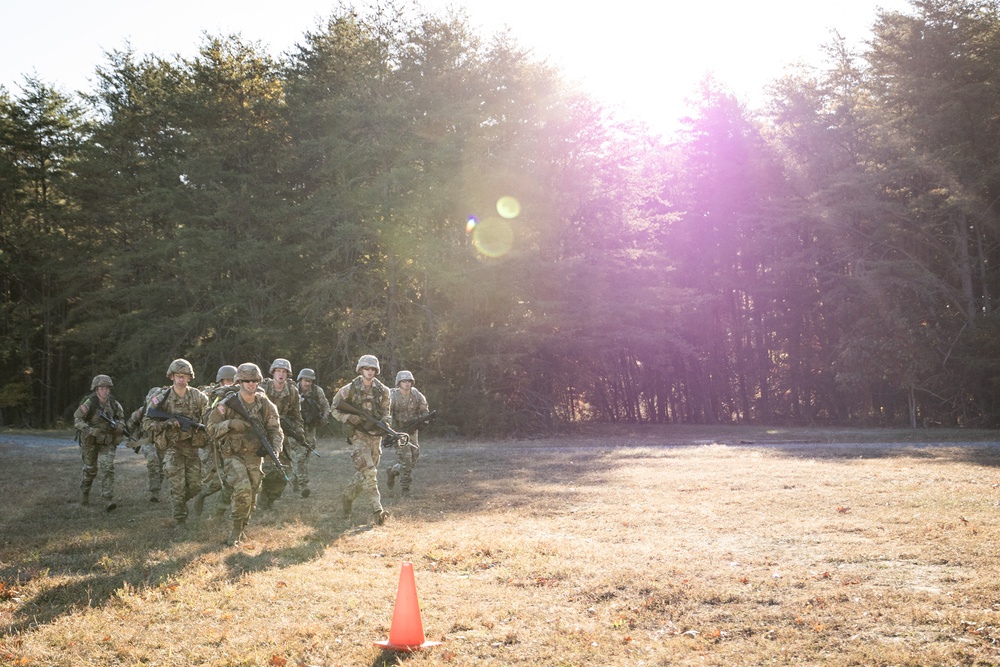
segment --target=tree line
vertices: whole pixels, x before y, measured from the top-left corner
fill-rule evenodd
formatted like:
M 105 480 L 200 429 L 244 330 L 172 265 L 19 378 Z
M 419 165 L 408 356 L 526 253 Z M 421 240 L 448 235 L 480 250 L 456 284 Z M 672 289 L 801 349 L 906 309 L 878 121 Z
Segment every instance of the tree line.
M 213 379 L 219 365 L 283 358 L 316 370 L 321 387 L 336 387 L 351 377 L 360 354 L 378 355 L 385 375 L 409 369 L 446 424 L 469 435 L 523 434 L 584 421 L 628 423 L 797 423 L 996 426 L 1000 417 L 1000 283 L 1000 13 L 992 0 L 915 0 L 906 12 L 879 12 L 869 45 L 858 51 L 832 39 L 825 68 L 798 70 L 773 82 L 760 109 L 751 109 L 708 77 L 676 136 L 662 137 L 612 115 L 506 34 L 479 36 L 462 13 L 435 15 L 386 5 L 364 14 L 342 7 L 280 59 L 238 36 L 207 36 L 192 59 L 112 51 L 95 70 L 93 90 L 70 94 L 30 76 L 16 95 L 0 87 L 0 406 L 3 424 L 45 426 L 64 420 L 96 373 L 110 374 L 121 402 L 136 405 L 176 357 L 191 360 L 199 377 Z

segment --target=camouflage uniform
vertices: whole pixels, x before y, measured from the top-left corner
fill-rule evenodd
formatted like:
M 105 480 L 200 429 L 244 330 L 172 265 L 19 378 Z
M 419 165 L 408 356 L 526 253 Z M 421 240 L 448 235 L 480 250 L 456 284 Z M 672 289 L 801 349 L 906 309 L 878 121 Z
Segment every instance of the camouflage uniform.
M 390 399 L 393 427 L 398 430 L 402 424 L 428 413 L 429 409 L 427 401 L 423 394 L 414 387 L 410 388 L 409 392 L 404 392 L 398 385 L 400 381 L 399 376 L 408 371 L 402 371 L 397 377 L 397 387 L 391 390 Z M 404 497 L 409 496 L 412 480 L 412 470 L 420 454 L 417 429 L 408 431 L 409 439 L 408 444 L 396 444 L 397 462 L 388 469 L 388 484 L 390 489 L 394 487 L 395 478 L 399 477 L 401 492 Z
M 114 459 L 117 446 L 121 441 L 125 426 L 123 409 L 119 402 L 109 393 L 113 385 L 110 376 L 98 375 L 93 379 L 91 388 L 94 392 L 85 398 L 74 413 L 74 425 L 77 430 L 83 464 L 83 479 L 81 485 L 82 496 L 80 501 L 84 505 L 89 505 L 89 494 L 95 478 L 100 474 L 101 497 L 107 502 L 106 509 L 111 510 L 115 509 L 116 505 L 113 499 L 114 475 Z M 108 394 L 102 403 L 97 391 L 100 387 L 108 387 Z M 117 428 L 113 427 L 100 414 L 105 414 L 118 424 Z
M 138 439 L 146 439 L 141 445 L 141 453 L 146 461 L 147 479 L 147 484 L 150 502 L 158 502 L 164 476 L 163 467 L 163 451 L 159 450 L 153 441 L 151 436 L 143 431 L 142 420 L 146 406 L 152 397 L 160 393 L 164 394 L 169 391 L 169 387 L 153 387 L 147 393 L 142 406 L 131 414 L 127 423 L 127 429 Z
M 262 468 L 261 444 L 252 427 L 230 404 L 234 401 L 240 401 L 250 417 L 262 427 L 278 456 L 284 436 L 282 431 L 277 407 L 269 400 L 264 392 L 257 388 L 252 403 L 245 403 L 238 392 L 210 411 L 207 426 L 210 435 L 219 445 L 226 484 L 232 488 L 231 515 L 233 522 L 233 528 L 227 543 L 234 546 L 244 540 L 243 532 L 252 515 L 256 497 L 260 491 L 264 474 Z M 237 378 L 261 375 L 255 364 L 242 364 Z
M 164 473 L 171 490 L 172 515 L 177 524 L 184 524 L 188 514 L 187 501 L 197 495 L 201 487 L 201 460 L 197 451 L 209 443 L 205 431 L 193 427 L 185 432 L 170 420 L 151 419 L 147 412 L 143 419 L 143 428 L 151 437 L 157 448 L 164 451 Z M 156 407 L 165 412 L 184 416 L 200 424 L 208 405 L 208 397 L 195 387 L 188 387 L 181 397 L 172 386 L 166 393 L 152 396 L 149 407 Z M 172 370 L 168 372 L 168 378 L 177 373 L 189 374 L 193 380 L 193 368 L 184 360 L 176 360 L 169 368 L 174 369 L 182 361 L 189 370 Z
M 216 440 L 209 435 L 209 445 L 198 451 L 202 464 L 202 482 L 200 491 L 193 499 L 192 507 L 196 516 L 201 516 L 205 500 L 216 493 L 222 491 L 213 516 L 222 516 L 229 505 L 231 498 L 231 488 L 225 485 L 222 473 L 221 459 Z M 239 389 L 235 384 L 224 384 L 223 380 L 234 380 L 237 369 L 230 365 L 223 365 L 217 372 L 216 383 L 199 389 L 209 398 L 209 407 L 202 420 L 207 424 L 208 412 L 231 393 Z
M 276 388 L 273 378 L 264 379 L 261 387 L 270 401 L 277 407 L 279 415 L 289 421 L 292 430 L 290 434 L 287 428 L 283 428 L 284 442 L 277 443 L 276 447 L 280 446 L 281 452 L 278 460 L 292 468 L 293 475 L 296 475 L 295 466 L 304 466 L 303 446 L 290 437 L 305 439 L 302 421 L 299 394 L 295 384 L 289 377 L 280 391 Z M 264 478 L 258 503 L 262 509 L 269 509 L 282 494 L 287 484 L 286 476 L 267 457 L 264 461 Z M 277 358 L 270 368 L 272 373 L 277 368 L 284 368 L 291 373 L 291 367 L 287 360 Z M 299 487 L 304 489 L 308 484 L 308 476 L 303 469 L 303 478 L 293 477 Z
M 358 417 L 338 408 L 341 402 L 345 401 L 356 407 L 367 411 L 378 419 L 388 419 L 390 414 L 390 389 L 373 376 L 371 387 L 365 388 L 362 376 L 358 376 L 350 383 L 339 389 L 331 401 L 332 417 L 347 425 L 347 442 L 352 448 L 351 458 L 356 471 L 341 497 L 345 518 L 349 518 L 354 500 L 367 491 L 374 515 L 376 524 L 382 524 L 388 515 L 382 506 L 377 481 L 377 471 L 380 458 L 381 433 Z M 363 355 L 359 361 L 357 370 L 367 367 L 378 369 L 378 361 L 373 355 Z
M 316 450 L 317 442 L 317 430 L 320 425 L 328 422 L 330 407 L 329 403 L 322 388 L 315 384 L 315 372 L 307 368 L 301 370 L 298 376 L 300 400 L 300 413 L 304 429 L 304 436 L 307 446 Z M 308 497 L 310 491 L 308 487 L 309 481 L 307 463 L 311 453 L 307 447 L 294 447 L 291 453 L 293 464 L 293 473 L 298 481 L 303 497 Z M 312 381 L 309 389 L 304 391 L 301 383 L 304 378 Z

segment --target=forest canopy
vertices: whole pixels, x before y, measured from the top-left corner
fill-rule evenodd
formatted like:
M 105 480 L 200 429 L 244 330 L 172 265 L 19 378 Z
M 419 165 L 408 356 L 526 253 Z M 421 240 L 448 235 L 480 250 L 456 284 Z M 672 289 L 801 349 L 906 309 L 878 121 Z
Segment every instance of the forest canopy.
M 72 95 L 31 76 L 17 94 L 0 88 L 0 412 L 4 424 L 50 426 L 66 419 L 97 373 L 109 374 L 126 409 L 134 408 L 176 357 L 192 361 L 198 385 L 213 381 L 219 365 L 284 359 L 316 370 L 321 387 L 336 387 L 352 377 L 360 354 L 378 355 L 386 381 L 409 369 L 445 424 L 470 436 L 524 434 L 587 421 L 630 423 L 768 423 L 996 426 L 1000 420 L 1000 207 L 1000 12 L 993 1 L 914 0 L 908 11 L 874 15 L 872 40 L 859 52 L 834 39 L 824 68 L 794 71 L 772 84 L 760 109 L 750 109 L 719 83 L 707 78 L 677 136 L 663 137 L 615 117 L 506 34 L 484 38 L 459 14 L 436 15 L 385 6 L 365 14 L 342 7 L 281 58 L 235 36 L 206 36 L 194 58 L 139 56 L 128 49 L 111 52 L 96 69 L 93 90 Z

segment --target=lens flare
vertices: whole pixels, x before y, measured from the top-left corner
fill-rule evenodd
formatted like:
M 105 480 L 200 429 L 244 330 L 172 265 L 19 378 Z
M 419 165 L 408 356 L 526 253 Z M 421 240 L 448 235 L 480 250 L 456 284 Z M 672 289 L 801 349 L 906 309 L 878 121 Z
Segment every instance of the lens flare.
M 511 250 L 513 243 L 513 230 L 507 220 L 496 218 L 487 218 L 476 225 L 473 231 L 473 243 L 480 253 L 489 257 L 499 257 L 505 255 Z
M 497 201 L 496 208 L 499 215 L 506 219 L 514 219 L 520 214 L 521 206 L 519 201 L 514 196 L 503 196 Z
M 473 232 L 478 223 L 478 219 L 474 216 L 470 216 L 467 220 L 466 228 L 466 232 L 469 233 Z

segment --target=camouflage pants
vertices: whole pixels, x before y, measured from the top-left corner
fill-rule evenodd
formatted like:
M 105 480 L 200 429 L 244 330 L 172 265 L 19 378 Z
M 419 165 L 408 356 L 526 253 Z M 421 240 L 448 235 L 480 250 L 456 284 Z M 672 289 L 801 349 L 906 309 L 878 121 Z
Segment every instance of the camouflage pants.
M 377 473 L 380 456 L 381 437 L 357 432 L 348 441 L 352 446 L 352 452 L 351 457 L 356 471 L 344 491 L 344 496 L 352 502 L 363 494 L 367 493 L 373 511 L 382 511 L 382 505 L 377 480 Z
M 292 475 L 300 490 L 308 488 L 309 482 L 307 463 L 312 454 L 307 448 L 298 443 L 293 440 L 289 440 L 289 453 L 291 461 Z M 306 429 L 306 442 L 310 447 L 315 448 L 315 429 Z
M 391 474 L 398 475 L 401 489 L 404 494 L 410 491 L 412 480 L 412 470 L 419 456 L 419 448 L 417 445 L 417 433 L 412 433 L 410 440 L 411 444 L 397 446 L 396 456 L 397 460 L 391 467 Z
M 222 458 L 218 448 L 214 442 L 199 450 L 199 455 L 202 465 L 202 473 L 201 494 L 207 497 L 223 489 L 224 484 L 223 473 L 221 468 Z
M 263 472 L 264 476 L 260 492 L 265 498 L 272 502 L 280 497 L 287 485 L 287 481 L 283 473 L 273 462 L 269 457 L 264 457 L 263 462 Z M 278 458 L 281 463 L 287 466 L 291 466 L 291 461 L 288 449 L 288 438 L 285 438 L 285 444 Z
M 169 447 L 164 456 L 164 468 L 165 478 L 171 490 L 171 501 L 173 518 L 181 523 L 186 519 L 188 514 L 187 501 L 194 497 L 201 489 L 201 461 L 196 451 L 191 448 L 185 448 Z
M 95 479 L 99 476 L 100 480 L 101 497 L 109 500 L 113 498 L 114 476 L 114 459 L 117 446 L 103 445 L 97 445 L 93 438 L 85 438 L 81 444 L 81 455 L 83 463 L 83 479 L 80 487 L 84 493 L 89 493 Z
M 262 468 L 261 458 L 252 454 L 234 454 L 224 455 L 222 462 L 225 481 L 226 486 L 232 489 L 231 509 L 231 518 L 235 521 L 240 520 L 249 521 L 254 507 L 256 496 L 260 490 L 264 474 Z
M 141 446 L 141 451 L 146 461 L 148 491 L 152 494 L 158 494 L 161 488 L 164 477 L 163 462 L 164 458 L 162 453 L 160 453 L 156 445 L 152 443 L 146 443 Z

